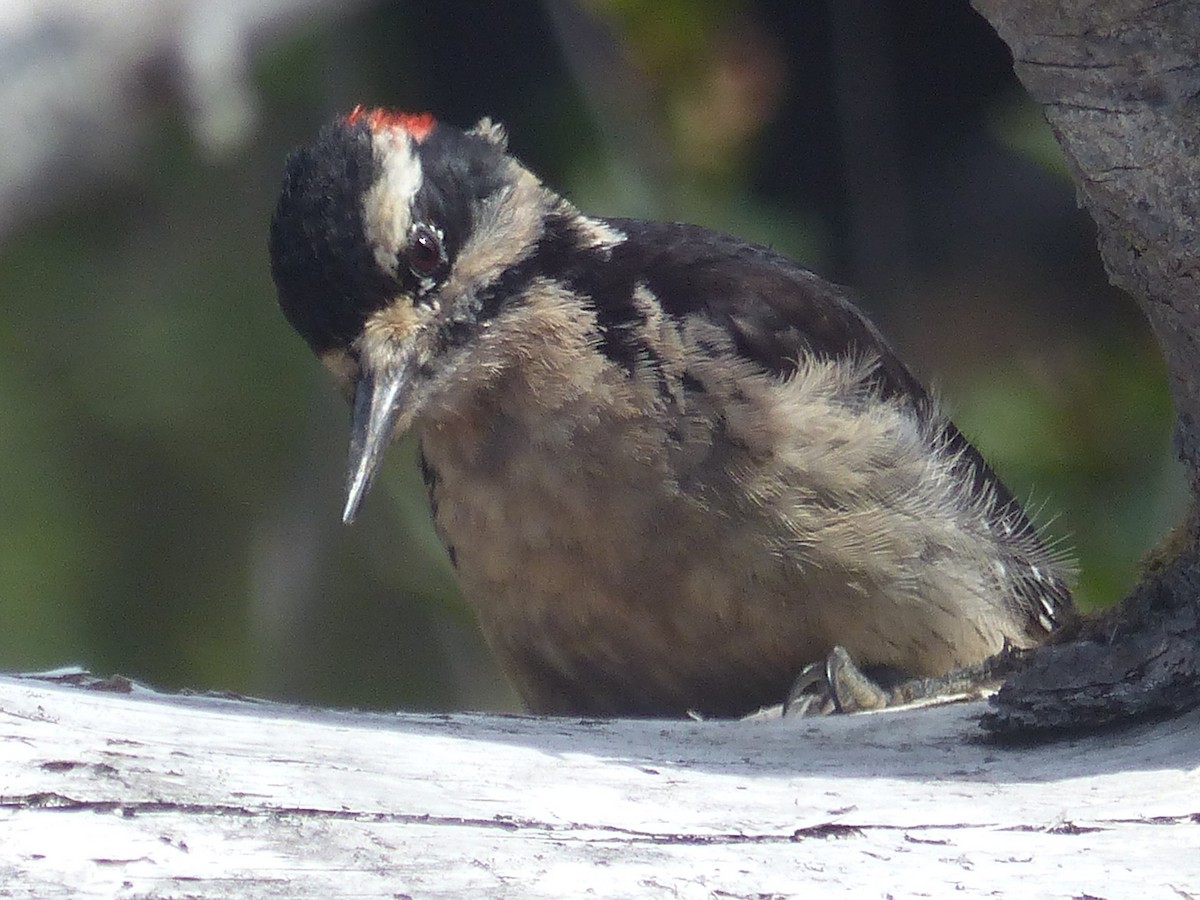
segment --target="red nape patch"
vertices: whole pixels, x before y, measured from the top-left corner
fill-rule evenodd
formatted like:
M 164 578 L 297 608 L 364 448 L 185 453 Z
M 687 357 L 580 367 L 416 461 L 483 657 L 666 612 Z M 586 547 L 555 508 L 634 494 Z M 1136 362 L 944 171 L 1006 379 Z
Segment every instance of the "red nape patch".
M 431 113 L 411 113 L 381 108 L 367 109 L 358 104 L 346 117 L 346 122 L 351 125 L 364 121 L 371 130 L 394 129 L 405 131 L 417 142 L 422 141 L 434 127 L 436 120 Z

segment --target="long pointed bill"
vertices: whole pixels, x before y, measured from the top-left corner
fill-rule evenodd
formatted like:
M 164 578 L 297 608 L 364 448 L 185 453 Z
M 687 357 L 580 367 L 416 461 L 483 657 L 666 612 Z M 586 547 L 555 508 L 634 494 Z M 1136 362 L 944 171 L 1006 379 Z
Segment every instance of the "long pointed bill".
M 346 525 L 352 522 L 381 464 L 398 419 L 405 406 L 404 396 L 412 385 L 407 366 L 376 373 L 364 373 L 356 383 L 355 390 L 343 521 Z

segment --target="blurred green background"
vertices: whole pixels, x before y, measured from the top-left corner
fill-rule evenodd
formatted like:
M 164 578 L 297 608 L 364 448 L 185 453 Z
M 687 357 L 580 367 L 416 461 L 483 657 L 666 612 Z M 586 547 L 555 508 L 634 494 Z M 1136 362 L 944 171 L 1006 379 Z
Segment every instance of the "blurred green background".
M 1050 131 L 1015 82 L 1006 49 L 965 3 L 925 0 L 514 1 L 488 5 L 449 1 L 364 3 L 348 13 L 329 10 L 254 40 L 243 85 L 254 104 L 232 136 L 206 141 L 169 58 L 141 66 L 121 130 L 131 135 L 128 150 L 27 209 L 8 209 L 0 246 L 0 578 L 0 669 L 31 670 L 72 662 L 169 688 L 226 689 L 326 704 L 416 708 L 511 708 L 515 703 L 490 663 L 430 529 L 410 447 L 401 447 L 354 527 L 338 524 L 348 412 L 308 350 L 277 313 L 264 242 L 285 155 L 329 117 L 360 102 L 429 110 L 461 126 L 487 114 L 507 124 L 514 153 L 589 212 L 692 220 L 774 245 L 832 279 L 850 284 L 914 370 L 937 387 L 956 420 L 1080 563 L 1079 602 L 1089 607 L 1117 600 L 1135 579 L 1138 559 L 1181 514 L 1187 491 L 1169 447 L 1171 415 L 1162 363 L 1136 306 L 1109 287 Z

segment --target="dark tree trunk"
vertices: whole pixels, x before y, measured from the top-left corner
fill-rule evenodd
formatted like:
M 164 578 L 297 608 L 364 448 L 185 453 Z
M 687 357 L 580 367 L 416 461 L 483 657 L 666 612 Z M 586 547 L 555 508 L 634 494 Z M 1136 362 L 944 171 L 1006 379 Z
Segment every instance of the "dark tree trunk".
M 1012 50 L 1016 74 L 1043 109 L 1062 147 L 1083 204 L 1097 222 L 1101 255 L 1112 282 L 1131 294 L 1147 316 L 1170 368 L 1170 387 L 1177 414 L 1175 437 L 1179 455 L 1188 468 L 1193 500 L 1200 486 L 1200 183 L 1200 10 L 1193 0 L 1105 0 L 973 0 Z M 1102 620 L 1089 623 L 1076 641 L 1042 650 L 1031 669 L 1008 684 L 999 696 L 990 726 L 1002 730 L 1090 728 L 1141 716 L 1173 714 L 1200 703 L 1200 528 L 1193 514 L 1121 606 Z

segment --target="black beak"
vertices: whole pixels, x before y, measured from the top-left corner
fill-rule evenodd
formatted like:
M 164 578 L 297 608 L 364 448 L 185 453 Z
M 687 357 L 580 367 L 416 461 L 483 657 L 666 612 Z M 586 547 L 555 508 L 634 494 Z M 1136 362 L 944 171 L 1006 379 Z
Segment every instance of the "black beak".
M 401 413 L 407 405 L 406 401 L 412 382 L 408 366 L 403 366 L 378 372 L 362 372 L 355 386 L 343 521 L 346 525 L 352 522 L 381 464 Z

